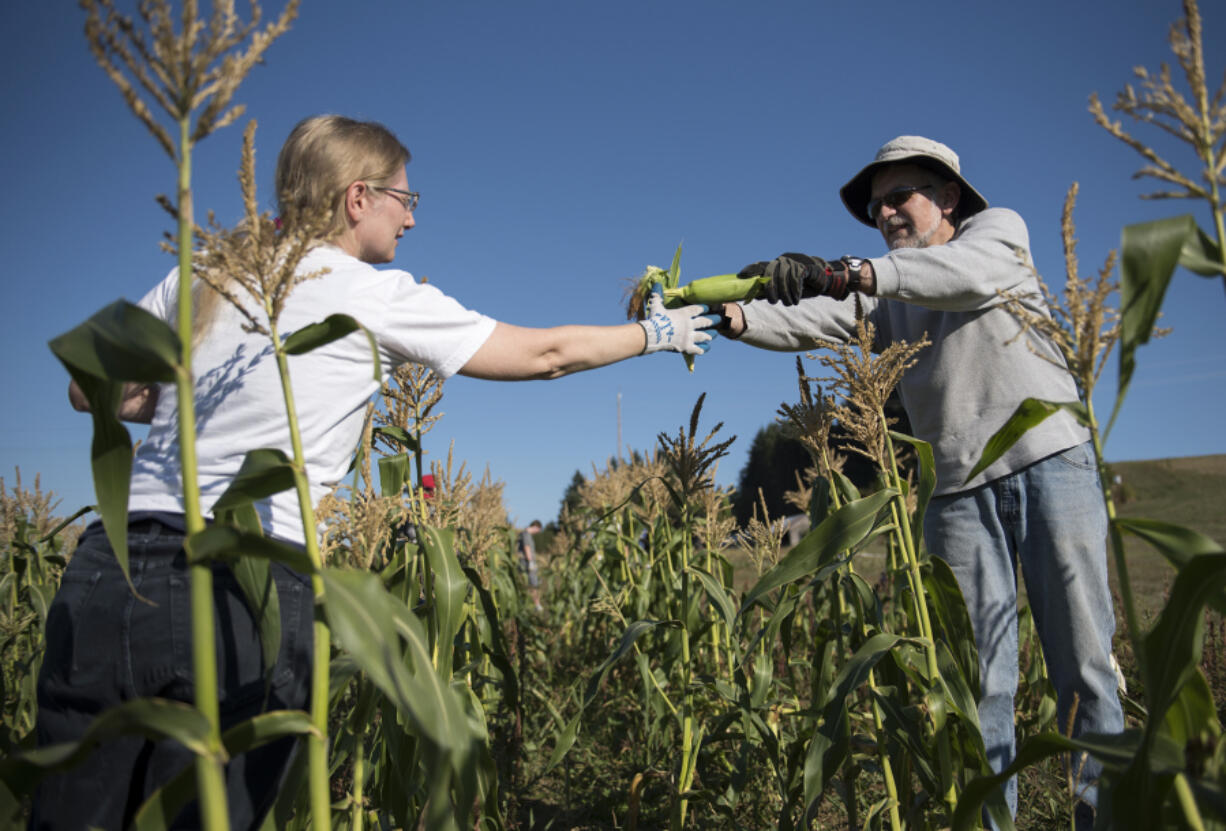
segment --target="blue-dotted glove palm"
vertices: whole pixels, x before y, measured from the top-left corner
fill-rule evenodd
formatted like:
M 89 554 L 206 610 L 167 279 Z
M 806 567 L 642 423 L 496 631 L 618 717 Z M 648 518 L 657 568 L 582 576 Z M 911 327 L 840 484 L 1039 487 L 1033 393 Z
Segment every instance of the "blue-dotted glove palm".
M 675 309 L 666 309 L 663 302 L 661 285 L 655 284 L 649 299 L 647 317 L 638 323 L 643 327 L 646 337 L 645 354 L 661 351 L 672 351 L 690 355 L 704 354 L 709 348 L 714 335 L 708 329 L 720 321 L 719 315 L 709 314 L 706 305 L 690 305 Z

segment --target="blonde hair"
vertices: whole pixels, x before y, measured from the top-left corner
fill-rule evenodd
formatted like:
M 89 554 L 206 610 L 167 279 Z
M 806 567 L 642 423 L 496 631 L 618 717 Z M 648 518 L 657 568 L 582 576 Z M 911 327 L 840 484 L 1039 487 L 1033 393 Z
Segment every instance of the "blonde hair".
M 326 240 L 345 230 L 344 193 L 354 181 L 363 181 L 375 187 L 387 185 L 411 158 L 409 151 L 389 129 L 375 122 L 364 122 L 337 115 L 320 115 L 304 119 L 294 127 L 278 155 L 275 183 L 280 214 L 284 222 L 329 211 L 332 215 L 322 235 Z
M 314 237 L 314 224 L 322 226 L 317 238 L 328 240 L 342 233 L 346 227 L 343 203 L 346 190 L 354 181 L 363 181 L 376 188 L 391 181 L 410 158 L 409 152 L 388 128 L 373 122 L 362 122 L 336 115 L 322 115 L 304 119 L 294 127 L 278 155 L 276 174 L 276 188 L 281 221 L 292 225 L 297 222 L 309 223 L 305 231 Z M 223 299 L 223 293 L 199 276 L 193 282 L 193 345 L 199 345 L 211 327 Z M 233 275 L 216 275 L 223 290 L 232 283 Z

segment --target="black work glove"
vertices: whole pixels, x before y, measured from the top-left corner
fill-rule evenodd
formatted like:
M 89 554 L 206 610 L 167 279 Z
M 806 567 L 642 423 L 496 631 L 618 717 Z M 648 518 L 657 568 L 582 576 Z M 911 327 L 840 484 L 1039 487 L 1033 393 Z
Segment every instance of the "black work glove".
M 839 300 L 845 299 L 849 292 L 849 270 L 843 261 L 828 262 L 820 258 L 798 253 L 784 253 L 773 260 L 757 262 L 745 267 L 738 273 L 738 277 L 750 278 L 765 274 L 771 281 L 763 287 L 763 294 L 770 303 L 782 302 L 786 306 L 796 305 L 801 298 L 827 295 Z

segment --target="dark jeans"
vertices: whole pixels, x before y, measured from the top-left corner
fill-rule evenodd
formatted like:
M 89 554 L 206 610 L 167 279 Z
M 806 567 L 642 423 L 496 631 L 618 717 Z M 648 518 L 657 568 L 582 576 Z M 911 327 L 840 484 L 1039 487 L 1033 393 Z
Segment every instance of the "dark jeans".
M 143 602 L 130 591 L 100 524 L 95 523 L 83 535 L 51 607 L 46 625 L 46 655 L 39 676 L 37 733 L 40 746 L 78 740 L 94 718 L 115 705 L 135 698 L 154 697 L 193 702 L 192 650 L 189 579 L 180 531 L 154 520 L 141 520 L 129 526 L 130 572 L 136 591 L 153 604 Z M 307 708 L 309 695 L 313 637 L 313 598 L 308 579 L 274 563 L 271 570 L 278 591 L 282 621 L 281 646 L 270 687 L 265 680 L 258 630 L 241 590 L 227 566 L 213 566 L 215 630 L 221 726 L 223 730 L 266 710 Z M 31 829 L 124 829 L 146 797 L 194 762 L 194 755 L 178 743 L 127 736 L 101 745 L 80 766 L 44 780 L 36 794 Z M 225 770 L 232 829 L 257 828 L 272 805 L 297 742 L 289 736 L 232 759 Z M 171 827 L 194 828 L 201 826 L 195 802 L 182 811 Z

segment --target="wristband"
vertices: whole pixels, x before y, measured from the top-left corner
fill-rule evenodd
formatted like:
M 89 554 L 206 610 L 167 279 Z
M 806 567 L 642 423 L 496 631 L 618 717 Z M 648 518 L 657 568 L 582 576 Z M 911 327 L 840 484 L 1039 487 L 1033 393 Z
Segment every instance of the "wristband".
M 849 292 L 859 292 L 861 289 L 862 275 L 862 269 L 866 260 L 862 258 L 845 255 L 840 260 L 846 267 L 848 271 L 847 288 Z

